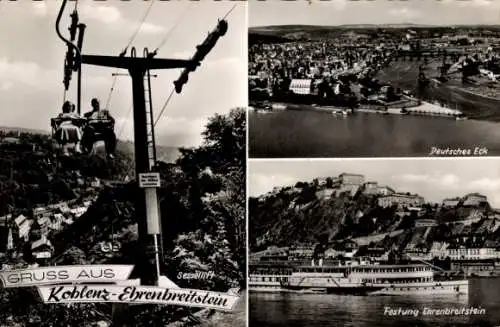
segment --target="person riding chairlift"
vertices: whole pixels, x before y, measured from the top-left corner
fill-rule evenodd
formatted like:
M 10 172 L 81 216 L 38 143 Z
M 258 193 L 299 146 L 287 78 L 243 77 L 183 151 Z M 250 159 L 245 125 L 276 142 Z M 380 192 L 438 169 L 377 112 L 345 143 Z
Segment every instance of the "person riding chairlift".
M 92 107 L 92 111 L 85 113 L 84 117 L 88 119 L 88 123 L 84 130 L 84 144 L 88 151 L 92 151 L 93 145 L 95 141 L 100 140 L 104 141 L 107 155 L 111 158 L 113 158 L 115 152 L 117 140 L 114 131 L 115 119 L 109 114 L 108 110 L 100 111 L 100 104 L 98 99 L 94 98 L 91 102 Z
M 82 133 L 80 128 L 77 123 L 80 118 L 74 111 L 74 106 L 67 100 L 63 105 L 62 109 L 62 113 L 59 114 L 58 117 L 61 121 L 58 126 L 56 133 L 56 138 L 62 146 L 64 156 L 69 156 L 68 147 L 69 144 L 75 144 L 75 153 L 81 153 L 80 143 L 82 138 Z

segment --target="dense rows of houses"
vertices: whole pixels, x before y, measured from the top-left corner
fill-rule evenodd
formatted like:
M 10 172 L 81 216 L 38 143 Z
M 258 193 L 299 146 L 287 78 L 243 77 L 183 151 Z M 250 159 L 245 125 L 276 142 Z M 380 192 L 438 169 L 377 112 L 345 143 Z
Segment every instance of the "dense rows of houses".
M 368 258 L 372 260 L 385 261 L 389 260 L 391 251 L 395 250 L 407 259 L 428 262 L 435 259 L 444 260 L 450 260 L 453 264 L 452 270 L 464 270 L 469 273 L 488 272 L 500 272 L 500 242 L 496 241 L 494 235 L 500 231 L 500 217 L 497 212 L 486 215 L 476 210 L 471 210 L 470 215 L 481 218 L 471 223 L 467 220 L 442 223 L 440 227 L 445 226 L 449 233 L 445 240 L 436 241 L 428 238 L 432 231 L 438 228 L 438 222 L 434 219 L 417 217 L 414 222 L 410 238 L 399 245 L 381 242 L 384 238 L 366 242 L 363 237 L 358 239 L 347 239 L 343 241 L 335 241 L 328 244 L 320 257 L 327 262 L 342 258 Z M 300 260 L 308 262 L 316 257 L 315 244 L 301 244 L 289 248 L 283 247 L 279 248 L 271 247 L 267 250 L 262 252 L 269 258 L 273 258 L 273 253 L 289 260 Z
M 432 242 L 430 247 L 411 246 L 409 243 L 403 252 L 404 257 L 414 260 L 424 260 L 429 261 L 436 258 L 442 260 L 449 258 L 452 261 L 465 261 L 500 260 L 500 243 L 496 241 L 479 239 L 475 243 L 463 244 L 455 244 L 451 242 Z M 354 240 L 351 239 L 329 244 L 321 255 L 326 261 L 341 258 L 352 258 L 360 256 L 382 261 L 388 261 L 390 253 L 393 249 L 374 246 L 361 246 Z M 314 251 L 314 245 L 301 245 L 292 247 L 270 247 L 266 250 L 261 252 L 252 254 L 251 258 L 255 260 L 265 256 L 269 257 L 276 256 L 309 260 L 313 257 Z
M 52 257 L 54 249 L 50 241 L 50 237 L 54 234 L 72 224 L 83 215 L 96 199 L 96 196 L 76 200 L 66 201 L 46 206 L 40 206 L 33 209 L 30 215 L 24 214 L 20 214 L 14 218 L 11 214 L 0 217 L 0 256 L 19 249 L 19 245 L 29 243 L 31 247 L 31 252 L 34 257 L 38 259 L 48 259 Z
M 500 80 L 498 38 L 477 35 L 473 38 L 467 36 L 445 35 L 433 36 L 422 30 L 416 31 L 408 30 L 388 33 L 378 31 L 374 34 L 362 33 L 351 31 L 335 34 L 322 40 L 314 38 L 307 40 L 303 39 L 273 44 L 269 42 L 251 42 L 249 49 L 249 77 L 250 99 L 262 99 L 264 93 L 272 99 L 274 95 L 286 92 L 302 95 L 316 95 L 318 100 L 326 98 L 335 99 L 335 95 L 343 94 L 347 96 L 354 95 L 360 104 L 372 106 L 384 106 L 395 101 L 404 101 L 411 105 L 412 103 L 401 96 L 407 92 L 386 92 L 383 87 L 389 87 L 390 83 L 379 84 L 375 76 L 375 72 L 392 64 L 392 59 L 417 54 L 424 57 L 425 63 L 430 58 L 440 57 L 446 53 L 451 65 L 449 73 L 452 74 L 472 64 L 481 66 L 480 73 L 489 84 Z M 346 105 L 346 103 L 334 101 L 336 105 Z M 345 76 L 354 76 L 351 81 Z

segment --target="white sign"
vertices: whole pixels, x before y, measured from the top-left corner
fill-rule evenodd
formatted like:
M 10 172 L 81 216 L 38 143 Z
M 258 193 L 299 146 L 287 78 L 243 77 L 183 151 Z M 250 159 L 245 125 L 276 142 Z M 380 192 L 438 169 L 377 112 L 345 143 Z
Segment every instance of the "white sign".
M 45 303 L 94 303 L 98 302 L 125 303 L 132 305 L 150 304 L 171 305 L 206 308 L 227 311 L 233 310 L 239 298 L 238 291 L 230 290 L 226 293 L 203 290 L 181 288 L 164 276 L 159 277 L 159 286 L 150 286 L 140 285 L 140 279 L 128 279 L 133 269 L 132 265 L 78 265 L 76 266 L 57 266 L 8 271 L 0 271 L 0 279 L 5 287 L 25 287 L 36 286 L 41 297 Z
M 158 188 L 161 186 L 160 181 L 160 174 L 158 173 L 140 173 L 139 176 L 139 186 L 142 188 Z
M 231 311 L 240 297 L 231 293 L 224 293 L 201 290 L 188 289 L 165 288 L 153 286 L 137 286 L 99 285 L 59 285 L 55 286 L 43 286 L 37 287 L 41 297 L 45 303 L 98 303 L 107 302 L 137 304 L 152 304 L 175 305 L 216 309 L 226 311 Z
M 35 258 L 40 259 L 46 259 L 51 258 L 52 255 L 51 252 L 45 251 L 43 252 L 39 252 L 34 254 Z
M 127 280 L 132 272 L 133 265 L 75 265 L 73 266 L 60 266 L 36 268 L 8 271 L 0 271 L 0 279 L 4 287 L 8 288 L 17 287 L 25 287 L 41 285 L 67 283 L 111 282 Z

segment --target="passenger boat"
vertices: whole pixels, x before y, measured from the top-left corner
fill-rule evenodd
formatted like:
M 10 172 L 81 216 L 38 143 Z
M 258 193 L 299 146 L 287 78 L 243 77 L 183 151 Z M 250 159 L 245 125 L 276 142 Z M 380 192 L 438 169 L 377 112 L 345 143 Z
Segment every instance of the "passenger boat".
M 434 272 L 432 267 L 424 264 L 386 265 L 367 263 L 362 263 L 358 265 L 320 266 L 301 266 L 296 268 L 286 280 L 281 281 L 281 286 L 284 290 L 300 292 L 315 289 L 324 289 L 326 293 L 361 295 L 381 295 L 436 294 L 468 294 L 468 279 L 456 280 L 446 280 L 440 281 L 434 280 Z
M 250 263 L 249 268 L 248 289 L 252 292 L 285 292 L 289 290 L 282 288 L 282 283 L 287 281 L 293 271 L 292 267 L 289 263 L 281 261 L 283 262 L 272 262 Z
M 250 274 L 248 283 L 249 291 L 254 292 L 285 292 L 289 290 L 282 287 L 282 283 L 286 282 L 289 276 L 287 275 L 270 275 Z M 305 292 L 310 290 L 304 290 Z

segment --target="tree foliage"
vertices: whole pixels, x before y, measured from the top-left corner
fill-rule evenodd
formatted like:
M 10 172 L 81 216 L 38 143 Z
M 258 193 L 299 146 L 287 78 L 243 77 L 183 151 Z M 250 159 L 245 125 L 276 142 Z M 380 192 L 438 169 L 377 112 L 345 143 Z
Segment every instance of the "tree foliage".
M 203 133 L 204 141 L 198 148 L 182 149 L 179 159 L 173 164 L 159 162 L 156 167 L 165 183 L 158 191 L 160 202 L 163 262 L 162 273 L 182 287 L 226 291 L 235 284 L 244 285 L 245 273 L 245 249 L 246 149 L 246 122 L 245 109 L 238 108 L 225 115 L 216 115 L 209 120 Z M 139 256 L 144 256 L 137 245 L 137 223 L 144 218 L 136 216 L 134 205 L 137 193 L 134 184 L 104 188 L 94 204 L 81 217 L 51 240 L 56 250 L 58 264 L 81 264 L 101 262 L 127 264 L 134 264 Z M 69 159 L 64 162 L 54 159 L 37 178 L 46 177 L 49 167 L 61 182 L 61 194 L 53 195 L 48 186 L 42 189 L 38 186 L 38 192 L 50 194 L 54 203 L 71 189 L 74 181 L 73 171 L 78 170 L 84 178 L 98 176 L 104 179 L 120 179 L 128 172 L 130 159 L 118 157 L 112 165 L 98 158 L 90 157 L 81 161 Z M 83 326 L 100 312 L 110 319 L 110 310 L 93 305 L 51 306 L 41 304 L 35 293 L 31 303 L 37 311 L 35 315 L 56 325 Z M 182 307 L 150 306 L 132 306 L 125 317 L 132 326 L 160 326 L 179 319 L 193 310 Z M 19 296 L 24 290 L 15 289 L 0 293 L 0 310 L 2 318 L 13 317 L 19 322 L 26 322 L 30 313 L 27 309 L 19 311 L 25 300 Z M 179 272 L 189 273 L 198 270 L 214 271 L 214 279 L 176 280 Z M 116 253 L 103 255 L 98 243 L 111 240 L 120 243 L 122 249 Z M 52 151 L 47 147 L 44 156 Z

